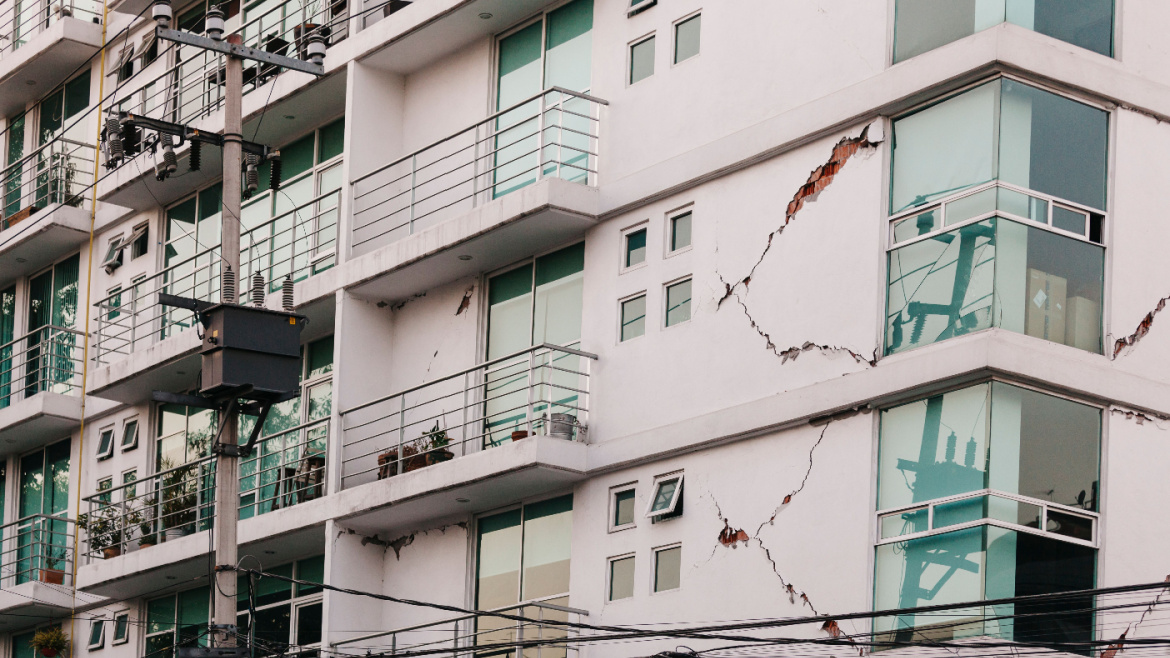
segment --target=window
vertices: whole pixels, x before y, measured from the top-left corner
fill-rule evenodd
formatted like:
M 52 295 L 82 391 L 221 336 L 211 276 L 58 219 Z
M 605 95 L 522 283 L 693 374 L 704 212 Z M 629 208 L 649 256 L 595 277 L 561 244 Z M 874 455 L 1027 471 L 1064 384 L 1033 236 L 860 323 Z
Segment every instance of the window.
M 633 484 L 611 490 L 611 507 L 610 528 L 611 532 L 635 526 L 635 498 L 636 490 Z
M 87 648 L 93 650 L 104 648 L 104 631 L 105 625 L 104 620 L 92 620 Z
M 1095 587 L 1096 529 L 1098 523 L 1101 411 L 1097 408 L 1000 382 L 987 382 L 881 411 L 878 466 L 875 609 L 891 609 L 1089 589 Z M 1079 642 L 1092 640 L 1094 630 L 1091 597 L 1038 604 L 1016 604 L 1011 624 L 999 622 L 998 616 L 1013 614 L 1013 609 L 962 609 L 875 619 L 875 630 L 882 640 L 947 640 L 976 635 L 991 635 L 1005 640 Z
M 682 513 L 682 500 L 683 476 L 681 473 L 656 478 L 652 492 L 652 497 L 646 516 L 654 520 L 663 520 L 676 517 Z
M 137 469 L 131 469 L 123 473 L 122 478 L 122 484 L 131 486 L 124 486 L 122 494 L 123 498 L 127 500 L 132 499 L 136 497 L 136 485 L 133 484 L 137 482 Z
M 111 643 L 112 646 L 127 643 L 129 639 L 129 612 L 121 612 L 114 615 L 114 634 Z
M 0 409 L 8 407 L 13 401 L 14 388 L 12 384 L 13 375 L 11 362 L 15 346 L 10 343 L 15 339 L 16 321 L 16 290 L 14 285 L 0 291 L 0 347 L 0 364 L 9 364 L 0 369 Z
M 691 231 L 692 229 L 692 211 L 687 211 L 669 218 L 669 237 L 668 252 L 672 253 L 680 251 L 690 247 L 692 243 Z
M 140 58 L 141 58 L 140 70 L 145 68 L 158 58 L 158 42 L 154 30 L 143 36 Z
M 674 63 L 677 64 L 692 57 L 697 56 L 700 52 L 700 37 L 701 15 L 695 15 L 675 24 L 675 34 Z
M 565 495 L 478 519 L 476 553 L 476 609 L 487 610 L 512 606 L 522 601 L 538 600 L 553 605 L 568 606 L 572 520 L 572 495 Z M 477 622 L 480 641 L 487 643 L 508 639 L 515 628 L 515 622 L 482 616 Z
M 76 334 L 60 331 L 56 328 L 72 328 L 77 324 L 79 261 L 80 256 L 76 254 L 57 263 L 53 267 L 31 277 L 28 284 L 27 318 L 28 344 L 41 343 L 43 347 L 33 357 L 31 349 L 25 367 L 25 395 L 29 396 L 45 390 L 63 394 L 73 389 L 75 368 L 79 365 L 79 356 L 73 356 L 81 347 Z
M 121 84 L 133 76 L 134 72 L 134 54 L 135 52 L 134 45 L 128 41 L 122 48 L 118 49 L 118 58 L 112 62 L 113 71 L 116 75 L 116 83 Z
M 25 113 L 11 119 L 7 125 L 7 142 L 4 181 L 5 186 L 3 204 L 0 208 L 0 214 L 6 217 L 17 213 L 27 205 L 27 201 L 24 197 L 23 173 L 23 165 L 19 165 L 25 156 L 25 129 L 30 117 Z M 8 228 L 7 222 L 0 222 L 0 229 Z
M 108 477 L 99 479 L 97 483 L 97 490 L 99 494 L 98 499 L 107 505 L 109 505 L 111 501 L 111 496 L 109 492 L 112 488 L 113 484 L 113 479 Z
M 149 223 L 144 223 L 134 227 L 127 241 L 130 245 L 131 249 L 131 260 L 135 259 L 146 254 L 149 249 Z
M 211 299 L 219 284 L 220 256 L 212 248 L 220 244 L 220 216 L 222 205 L 222 183 L 217 183 L 166 209 L 164 244 L 164 268 L 185 264 L 172 270 L 163 293 L 199 299 Z M 191 312 L 184 309 L 171 308 L 165 311 L 159 337 L 167 337 L 180 329 L 190 327 L 193 320 Z M 241 277 L 239 286 L 246 287 Z
M 994 326 L 1101 353 L 1105 253 L 1103 245 L 1108 118 L 1105 111 L 1004 78 L 987 83 L 895 121 L 888 268 L 886 354 L 890 354 Z
M 681 586 L 681 546 L 676 546 L 654 549 L 654 561 L 655 565 L 653 591 L 657 593 L 677 589 Z
M 112 456 L 114 445 L 114 437 L 115 431 L 113 427 L 108 427 L 100 431 L 99 438 L 99 442 L 96 455 L 99 460 L 107 459 Z
M 122 234 L 110 239 L 106 254 L 100 265 L 109 275 L 115 270 L 122 265 L 123 259 L 123 250 L 125 245 Z
M 645 335 L 646 298 L 645 293 L 624 301 L 621 302 L 620 335 L 620 341 L 622 342 Z
M 121 447 L 122 451 L 127 451 L 136 448 L 138 444 L 138 429 L 139 423 L 136 417 L 125 421 L 123 428 L 123 433 L 121 443 Z
M 688 321 L 691 317 L 691 304 L 692 280 L 688 279 L 666 286 L 666 306 L 665 325 L 669 327 Z
M 272 293 L 280 290 L 284 278 L 291 275 L 296 282 L 331 268 L 336 262 L 338 207 L 341 194 L 345 122 L 342 118 L 280 148 L 283 183 L 277 193 L 269 189 L 271 163 L 264 161 L 259 168 L 260 186 L 242 210 L 241 246 L 246 256 L 241 268 L 249 274 L 257 269 L 263 273 Z
M 1004 22 L 1012 23 L 1107 56 L 1112 55 L 1114 0 L 1081 0 L 1071 3 L 1061 0 L 987 0 L 955 2 L 938 2 L 934 0 L 897 0 L 895 11 L 895 37 L 894 62 L 901 61 Z
M 632 597 L 634 593 L 635 559 L 633 555 L 609 559 L 609 565 L 608 601 L 614 601 Z
M 322 588 L 311 585 L 298 585 L 272 578 L 258 579 L 252 584 L 255 600 L 255 624 L 249 611 L 247 576 L 242 576 L 238 584 L 237 624 L 241 634 L 246 635 L 250 646 L 263 647 L 256 655 L 281 655 L 291 651 L 302 651 L 320 645 L 322 633 Z M 292 578 L 317 583 L 324 583 L 324 556 L 316 556 L 274 568 L 271 572 Z
M 210 442 L 217 428 L 216 423 L 217 413 L 212 410 L 173 404 L 163 404 L 159 406 L 156 434 L 156 456 L 155 471 L 161 471 L 183 465 L 210 454 Z
M 627 16 L 632 16 L 645 10 L 657 4 L 657 0 L 630 0 L 629 6 L 627 12 Z
M 209 638 L 207 632 L 211 602 L 210 589 L 204 586 L 151 600 L 147 604 L 147 613 L 145 655 L 161 658 L 173 658 L 178 647 L 183 646 L 209 646 Z
M 15 564 L 7 568 L 16 572 L 16 585 L 38 579 L 40 569 L 60 567 L 65 561 L 71 542 L 69 538 L 70 528 L 65 519 L 69 503 L 70 475 L 70 441 L 66 439 L 20 458 L 20 472 L 17 514 L 20 527 L 39 531 L 45 538 L 18 551 Z M 23 537 L 30 538 L 37 532 L 28 532 Z
M 634 84 L 654 74 L 654 53 L 655 37 L 652 36 L 630 45 L 629 68 L 628 84 Z
M 105 306 L 108 310 L 106 314 L 109 321 L 117 320 L 121 313 L 120 309 L 122 301 L 121 294 L 122 290 L 121 286 L 116 286 L 107 290 L 107 302 Z
M 627 269 L 644 263 L 646 259 L 647 245 L 647 228 L 641 228 L 625 234 L 624 239 L 625 244 L 623 262 L 623 268 Z

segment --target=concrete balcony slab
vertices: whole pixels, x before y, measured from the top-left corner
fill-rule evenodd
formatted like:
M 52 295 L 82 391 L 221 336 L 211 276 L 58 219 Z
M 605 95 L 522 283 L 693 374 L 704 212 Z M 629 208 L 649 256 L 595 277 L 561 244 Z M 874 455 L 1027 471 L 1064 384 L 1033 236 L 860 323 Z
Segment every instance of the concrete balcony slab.
M 69 586 L 32 581 L 0 590 L 0 632 L 7 632 L 33 626 L 48 620 L 58 618 L 76 608 L 83 609 L 101 601 L 101 597 L 80 592 L 76 592 Z
M 140 345 L 136 343 L 134 350 L 127 354 L 112 354 L 105 357 L 106 361 L 93 367 L 90 374 L 89 392 L 107 399 L 129 404 L 149 400 L 153 390 L 176 391 L 186 390 L 194 385 L 200 366 L 199 349 L 202 343 L 193 327 L 153 344 Z
M 0 286 L 18 278 L 40 270 L 72 252 L 77 250 L 88 241 L 90 228 L 90 209 L 55 204 L 0 232 Z M 125 216 L 130 210 L 108 204 L 100 204 L 95 221 L 95 231 Z
M 10 116 L 24 109 L 26 104 L 46 94 L 63 81 L 66 77 L 100 48 L 102 44 L 102 25 L 75 17 L 61 17 L 33 37 L 24 45 L 0 58 L 0 115 Z

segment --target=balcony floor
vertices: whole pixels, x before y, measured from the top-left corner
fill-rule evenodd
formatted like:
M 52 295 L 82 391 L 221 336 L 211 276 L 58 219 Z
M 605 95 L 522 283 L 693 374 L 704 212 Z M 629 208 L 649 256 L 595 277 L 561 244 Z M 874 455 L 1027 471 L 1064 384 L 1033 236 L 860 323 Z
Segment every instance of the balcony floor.
M 0 632 L 9 632 L 33 626 L 69 614 L 74 608 L 83 609 L 101 601 L 99 597 L 77 591 L 75 602 L 73 589 L 66 585 L 57 585 L 34 581 L 0 589 Z
M 70 17 L 59 19 L 37 34 L 26 44 L 0 59 L 0 116 L 10 116 L 24 109 L 26 104 L 46 94 L 99 49 L 102 43 L 102 25 Z

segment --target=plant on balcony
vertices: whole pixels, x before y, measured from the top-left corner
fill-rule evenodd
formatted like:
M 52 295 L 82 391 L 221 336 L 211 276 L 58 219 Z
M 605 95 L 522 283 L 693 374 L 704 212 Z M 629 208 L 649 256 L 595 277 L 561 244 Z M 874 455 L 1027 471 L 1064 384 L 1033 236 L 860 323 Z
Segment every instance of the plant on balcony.
M 144 497 L 139 500 L 142 506 L 142 519 L 139 524 L 139 548 L 145 548 L 156 545 L 158 541 L 157 528 L 155 516 L 155 507 L 157 500 L 151 497 Z
M 122 514 L 119 507 L 108 505 L 91 514 L 81 514 L 78 519 L 78 526 L 87 533 L 91 553 L 101 552 L 106 560 L 121 555 L 123 542 L 127 539 L 126 529 L 141 523 L 141 514 L 136 510 L 130 510 Z
M 396 446 L 378 455 L 378 479 L 384 479 L 396 475 L 399 471 L 399 448 Z M 409 443 L 402 446 L 402 457 L 401 461 L 405 462 L 412 459 L 418 452 L 418 448 Z
M 194 464 L 187 464 L 174 468 L 169 460 L 163 460 L 162 466 L 165 472 L 161 481 L 162 493 L 161 520 L 168 540 L 191 534 L 194 530 L 198 502 L 194 485 Z
M 404 470 L 408 472 L 438 463 L 448 461 L 454 457 L 453 452 L 446 448 L 451 442 L 446 430 L 440 428 L 439 422 L 437 420 L 434 427 L 417 439 L 414 443 L 415 456 L 406 458 Z
M 37 631 L 29 642 L 29 646 L 46 658 L 53 658 L 63 653 L 67 653 L 69 648 L 69 636 L 63 632 L 59 626 L 53 626 Z
M 44 583 L 62 585 L 64 580 L 64 571 L 62 568 L 66 563 L 65 547 L 57 546 L 50 546 L 48 553 L 45 558 L 45 563 L 44 567 L 40 569 L 39 580 Z

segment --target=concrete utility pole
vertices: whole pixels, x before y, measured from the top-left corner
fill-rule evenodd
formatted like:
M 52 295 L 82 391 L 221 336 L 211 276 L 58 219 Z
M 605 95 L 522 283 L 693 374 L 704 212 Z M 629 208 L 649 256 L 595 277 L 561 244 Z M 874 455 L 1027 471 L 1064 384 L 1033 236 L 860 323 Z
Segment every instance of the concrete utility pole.
M 245 47 L 239 34 L 229 35 L 224 44 L 225 14 L 219 7 L 212 7 L 205 17 L 206 37 L 170 29 L 172 12 L 169 0 L 156 0 L 152 13 L 158 25 L 157 38 L 201 47 L 225 54 L 225 121 L 222 139 L 223 166 L 221 228 L 221 256 L 225 274 L 230 271 L 230 279 L 235 285 L 221 285 L 221 303 L 234 304 L 239 290 L 247 283 L 240 280 L 240 221 L 242 198 L 243 141 L 242 128 L 243 58 L 323 76 L 324 38 L 318 33 L 305 36 L 305 50 L 310 62 Z M 238 460 L 240 455 L 238 407 L 228 403 L 216 452 L 215 514 L 213 524 L 215 560 L 212 622 L 216 647 L 234 647 L 237 613 L 237 575 L 234 569 L 238 560 L 237 510 L 239 497 Z M 256 419 L 258 425 L 263 423 L 265 414 Z

